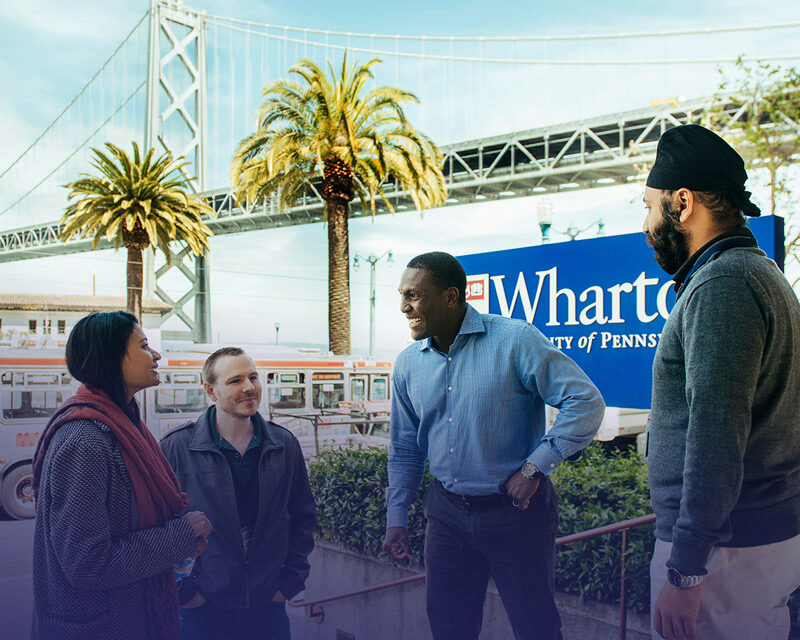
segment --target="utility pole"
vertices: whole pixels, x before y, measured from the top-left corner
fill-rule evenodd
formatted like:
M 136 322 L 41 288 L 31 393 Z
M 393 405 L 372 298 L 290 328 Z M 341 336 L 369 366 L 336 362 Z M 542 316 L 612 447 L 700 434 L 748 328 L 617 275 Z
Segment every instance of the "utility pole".
M 371 254 L 367 257 L 360 256 L 358 254 L 354 256 L 353 265 L 354 269 L 358 270 L 360 266 L 360 259 L 368 262 L 370 266 L 370 318 L 369 322 L 370 328 L 369 356 L 374 356 L 375 330 L 376 285 L 376 264 L 385 257 L 388 265 L 393 263 L 393 255 L 391 249 L 379 256 Z

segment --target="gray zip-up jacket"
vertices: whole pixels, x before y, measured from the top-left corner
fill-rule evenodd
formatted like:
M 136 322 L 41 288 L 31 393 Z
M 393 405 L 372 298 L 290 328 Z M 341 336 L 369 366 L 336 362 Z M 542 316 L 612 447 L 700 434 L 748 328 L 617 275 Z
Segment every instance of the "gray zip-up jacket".
M 189 498 L 189 510 L 203 511 L 213 526 L 206 550 L 199 558 L 190 578 L 182 579 L 178 586 L 180 602 L 185 603 L 199 591 L 215 606 L 225 609 L 260 607 L 267 605 L 279 589 L 288 600 L 301 591 L 309 572 L 308 556 L 313 549 L 316 520 L 315 506 L 300 445 L 290 432 L 274 423 L 265 421 L 257 412 L 253 418 L 260 422 L 264 435 L 258 467 L 259 493 L 259 511 L 251 542 L 246 553 L 240 528 L 234 486 L 229 463 L 212 438 L 210 425 L 211 407 L 195 421 L 176 428 L 161 439 L 160 445 Z
M 687 575 L 702 575 L 712 546 L 748 547 L 774 543 L 800 534 L 800 303 L 777 265 L 759 249 L 738 247 L 725 250 L 703 264 L 685 284 L 664 328 L 654 361 L 652 410 L 650 415 L 648 468 L 652 503 L 657 517 L 656 537 L 674 544 L 668 565 Z

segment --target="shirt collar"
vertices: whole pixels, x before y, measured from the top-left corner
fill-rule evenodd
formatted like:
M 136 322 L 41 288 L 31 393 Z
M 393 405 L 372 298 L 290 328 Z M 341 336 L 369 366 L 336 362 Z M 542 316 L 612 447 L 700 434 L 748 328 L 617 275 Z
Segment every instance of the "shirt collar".
M 221 436 L 216 426 L 216 407 L 212 405 L 210 419 L 210 426 L 212 438 L 217 447 L 221 449 L 229 449 L 233 450 L 234 448 L 230 443 Z M 260 421 L 254 417 L 250 417 L 253 425 L 253 435 L 247 447 L 246 452 L 254 448 L 260 447 L 264 438 L 263 428 Z
M 741 226 L 719 235 L 714 238 L 700 248 L 685 261 L 674 275 L 673 280 L 675 283 L 675 291 L 679 290 L 697 262 L 707 251 L 719 242 L 728 238 L 739 237 L 754 239 L 754 236 L 751 231 L 747 226 Z
M 485 333 L 486 331 L 483 319 L 480 313 L 469 304 L 467 304 L 467 309 L 459 330 L 453 342 L 454 344 L 460 335 L 480 333 Z M 428 337 L 420 341 L 419 351 L 429 349 L 432 345 L 432 338 Z

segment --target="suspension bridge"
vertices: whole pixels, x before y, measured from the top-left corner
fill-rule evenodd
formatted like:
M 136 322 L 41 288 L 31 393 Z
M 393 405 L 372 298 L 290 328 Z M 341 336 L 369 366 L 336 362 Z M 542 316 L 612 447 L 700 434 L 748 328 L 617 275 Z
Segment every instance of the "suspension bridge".
M 275 199 L 242 206 L 227 185 L 228 166 L 237 142 L 250 133 L 263 86 L 282 77 L 299 58 L 339 62 L 344 54 L 361 59 L 382 58 L 375 82 L 408 88 L 421 98 L 409 111 L 411 121 L 442 144 L 449 197 L 444 206 L 632 183 L 654 157 L 656 142 L 666 127 L 701 121 L 710 106 L 720 107 L 720 97 L 663 99 L 649 106 L 654 84 L 642 80 L 656 78 L 663 95 L 710 96 L 718 82 L 718 70 L 733 72 L 736 58 L 794 64 L 800 57 L 796 45 L 800 23 L 643 33 L 501 38 L 436 37 L 335 32 L 263 24 L 207 14 L 184 5 L 180 0 L 152 0 L 150 7 L 96 73 L 42 133 L 0 175 L 0 263 L 88 251 L 92 243 L 88 239 L 58 240 L 59 218 L 67 199 L 62 185 L 89 170 L 89 150 L 109 141 L 127 148 L 132 140 L 186 158 L 193 189 L 207 197 L 218 216 L 208 222 L 216 235 L 322 221 L 323 205 L 311 184 L 307 196 L 291 210 L 280 210 Z M 173 266 L 150 264 L 147 288 L 168 303 L 194 339 L 207 342 L 211 333 L 207 257 L 187 266 L 188 251 L 177 250 Z M 170 296 L 158 282 L 172 268 L 181 270 L 190 288 L 181 296 Z M 748 105 L 722 100 L 723 127 L 737 121 Z M 408 196 L 390 185 L 387 194 L 397 211 L 413 208 Z

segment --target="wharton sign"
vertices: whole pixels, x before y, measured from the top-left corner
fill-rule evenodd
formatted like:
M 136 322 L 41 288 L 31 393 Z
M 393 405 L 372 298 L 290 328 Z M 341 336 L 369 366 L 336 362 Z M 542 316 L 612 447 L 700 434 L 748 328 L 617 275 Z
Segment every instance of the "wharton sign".
M 647 409 L 650 405 L 653 357 L 666 319 L 675 300 L 672 280 L 657 264 L 643 234 L 634 233 L 463 256 L 458 257 L 467 274 L 467 301 L 481 312 L 523 319 L 533 324 L 587 373 L 599 388 L 608 406 Z M 761 248 L 783 268 L 783 218 L 766 216 L 749 221 Z

